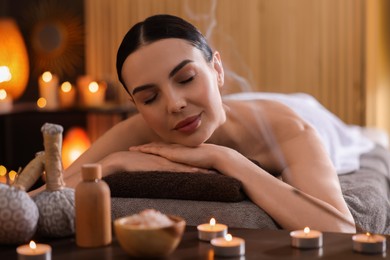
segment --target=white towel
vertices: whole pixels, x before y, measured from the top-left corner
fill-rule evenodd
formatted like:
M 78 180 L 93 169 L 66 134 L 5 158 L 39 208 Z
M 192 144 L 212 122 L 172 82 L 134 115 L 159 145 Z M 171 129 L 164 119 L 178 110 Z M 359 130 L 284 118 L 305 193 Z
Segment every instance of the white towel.
M 302 93 L 286 94 L 275 93 L 255 92 L 243 92 L 224 96 L 224 98 L 229 99 L 249 100 L 258 99 L 265 99 L 274 100 L 282 103 L 289 107 L 299 115 L 303 119 L 310 124 L 317 130 L 326 149 L 335 167 L 338 174 L 344 174 L 352 172 L 360 168 L 360 164 L 359 159 L 360 155 L 374 148 L 374 142 L 370 140 L 363 135 L 359 126 L 346 124 L 336 116 L 324 107 L 313 97 L 307 94 Z

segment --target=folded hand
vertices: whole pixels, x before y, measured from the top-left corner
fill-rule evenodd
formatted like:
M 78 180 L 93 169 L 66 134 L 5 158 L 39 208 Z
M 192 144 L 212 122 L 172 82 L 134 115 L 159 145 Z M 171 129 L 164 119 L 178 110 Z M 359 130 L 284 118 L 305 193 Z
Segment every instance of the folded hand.
M 150 143 L 145 145 L 130 147 L 129 150 L 132 151 L 138 151 L 143 153 L 157 155 L 165 158 L 170 161 L 185 165 L 206 169 L 215 169 L 215 162 L 216 154 L 221 153 L 226 147 L 219 146 L 211 144 L 202 144 L 196 147 L 189 147 L 178 144 L 156 143 Z
M 209 170 L 201 168 L 191 165 L 184 164 L 179 162 L 172 161 L 157 154 L 147 153 L 133 149 L 129 151 L 116 152 L 111 154 L 105 158 L 100 162 L 103 166 L 103 170 L 107 174 L 123 171 L 131 172 L 132 171 L 158 171 L 181 172 L 210 172 Z

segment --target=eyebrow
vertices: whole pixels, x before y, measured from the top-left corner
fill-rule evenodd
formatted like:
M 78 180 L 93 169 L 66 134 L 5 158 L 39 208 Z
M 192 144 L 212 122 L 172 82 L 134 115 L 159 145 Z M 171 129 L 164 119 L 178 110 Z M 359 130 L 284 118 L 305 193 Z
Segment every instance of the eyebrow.
M 133 95 L 141 91 L 155 87 L 155 85 L 153 84 L 148 84 L 144 85 L 137 87 L 133 89 L 132 94 Z
M 173 69 L 169 74 L 169 78 L 173 77 L 175 74 L 187 64 L 194 61 L 187 59 L 185 60 L 184 60 L 178 64 L 178 65 L 173 68 Z
M 194 61 L 187 59 L 181 62 L 176 66 L 173 68 L 171 72 L 170 72 L 168 77 L 171 78 L 181 69 L 187 64 Z M 133 95 L 141 91 L 155 87 L 155 85 L 153 84 L 148 84 L 140 86 L 134 88 L 132 92 L 132 96 Z

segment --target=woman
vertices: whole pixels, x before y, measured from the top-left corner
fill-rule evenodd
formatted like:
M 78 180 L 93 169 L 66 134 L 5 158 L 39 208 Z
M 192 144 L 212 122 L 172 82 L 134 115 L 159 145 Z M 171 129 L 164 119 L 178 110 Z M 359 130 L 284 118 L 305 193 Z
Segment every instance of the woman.
M 239 101 L 235 100 L 223 100 L 220 93 L 224 83 L 224 74 L 220 54 L 212 51 L 199 31 L 190 24 L 180 18 L 168 15 L 155 15 L 132 27 L 124 38 L 119 48 L 117 58 L 117 70 L 119 78 L 139 112 L 135 115 L 115 126 L 94 143 L 77 161 L 66 170 L 65 181 L 68 186 L 75 187 L 80 180 L 80 169 L 82 164 L 89 162 L 101 162 L 104 176 L 118 171 L 151 170 L 160 170 L 198 172 L 207 172 L 214 170 L 241 181 L 247 194 L 253 202 L 262 208 L 285 229 L 296 229 L 307 226 L 324 231 L 355 232 L 354 221 L 344 200 L 335 170 L 314 129 L 288 108 L 280 103 L 268 100 Z M 272 177 L 271 172 L 280 173 L 280 178 Z M 262 167 L 255 165 L 248 158 L 256 160 Z

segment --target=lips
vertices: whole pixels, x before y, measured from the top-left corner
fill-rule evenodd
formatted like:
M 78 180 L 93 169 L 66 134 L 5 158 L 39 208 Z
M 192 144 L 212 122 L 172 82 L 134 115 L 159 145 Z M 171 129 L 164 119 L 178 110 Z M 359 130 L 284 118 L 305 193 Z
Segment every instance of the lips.
M 179 122 L 173 129 L 181 132 L 188 133 L 192 132 L 196 130 L 200 124 L 201 120 L 201 116 L 200 114 L 198 115 L 189 117 Z

